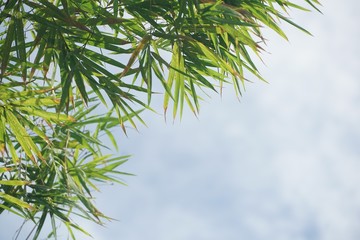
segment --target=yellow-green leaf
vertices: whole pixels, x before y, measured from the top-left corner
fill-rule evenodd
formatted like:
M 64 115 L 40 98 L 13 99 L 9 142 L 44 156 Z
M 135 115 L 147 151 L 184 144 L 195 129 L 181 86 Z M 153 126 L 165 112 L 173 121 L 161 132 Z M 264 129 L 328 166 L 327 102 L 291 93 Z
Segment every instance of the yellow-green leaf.
M 15 136 L 25 153 L 32 161 L 35 161 L 34 155 L 34 153 L 37 157 L 42 158 L 41 152 L 40 151 L 33 141 L 31 137 L 27 132 L 26 130 L 16 117 L 10 110 L 6 110 L 5 112 L 6 116 L 5 117 L 10 127 L 12 132 Z
M 49 112 L 42 110 L 29 107 L 18 107 L 17 109 L 28 112 L 29 114 L 39 116 L 47 120 L 61 121 L 70 122 L 74 122 L 75 120 L 73 117 L 65 114 L 56 113 L 52 112 Z
M 16 180 L 0 180 L 0 185 L 5 185 L 16 186 L 23 185 L 27 185 L 31 182 L 26 181 Z
M 4 193 L 2 192 L 0 192 L 0 198 L 4 199 L 4 200 L 13 204 L 15 204 L 21 207 L 29 209 L 34 209 L 32 208 L 34 207 L 29 204 L 23 201 L 22 200 L 12 196 Z

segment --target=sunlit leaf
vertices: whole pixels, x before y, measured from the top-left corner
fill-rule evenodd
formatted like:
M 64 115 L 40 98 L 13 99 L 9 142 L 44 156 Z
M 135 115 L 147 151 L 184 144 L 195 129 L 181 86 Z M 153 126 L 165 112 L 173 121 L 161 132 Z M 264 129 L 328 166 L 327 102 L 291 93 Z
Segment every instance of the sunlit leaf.
M 28 181 L 14 180 L 0 180 L 0 184 L 5 185 L 13 186 L 17 186 L 28 185 L 29 183 Z
M 4 193 L 2 192 L 0 192 L 0 198 L 1 198 L 6 201 L 12 204 L 14 204 L 20 206 L 20 207 L 30 209 L 30 210 L 34 208 L 29 204 L 25 202 L 20 199 Z

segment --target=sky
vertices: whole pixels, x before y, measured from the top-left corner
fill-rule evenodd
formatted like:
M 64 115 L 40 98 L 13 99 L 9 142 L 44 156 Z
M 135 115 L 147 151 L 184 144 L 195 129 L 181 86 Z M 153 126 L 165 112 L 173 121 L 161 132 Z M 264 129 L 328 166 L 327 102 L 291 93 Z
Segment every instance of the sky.
M 309 36 L 293 28 L 283 25 L 289 38 L 289 43 L 269 32 L 267 50 L 262 56 L 265 65 L 259 62 L 262 75 L 269 83 L 256 80 L 248 84 L 242 98 L 238 101 L 230 85 L 226 88 L 222 98 L 216 95 L 202 102 L 199 118 L 186 111 L 181 121 L 164 123 L 163 116 L 150 113 L 143 115 L 148 127 L 140 127 L 139 132 L 130 131 L 128 137 L 119 136 L 120 154 L 132 154 L 132 158 L 120 169 L 137 175 L 123 178 L 129 186 L 103 186 L 95 201 L 101 211 L 118 220 L 109 222 L 103 227 L 86 222 L 82 223 L 96 240 L 120 239 L 129 240 L 147 239 L 154 240 L 239 240 L 336 240 L 341 239 L 360 240 L 360 107 L 360 57 L 359 1 L 354 0 L 344 1 L 323 1 L 322 15 L 316 12 L 306 13 L 290 12 L 293 20 L 310 31 L 314 36 Z M 20 223 L 11 216 L 2 214 L 0 218 L 0 239 L 11 239 Z M 65 232 L 59 239 L 66 239 Z M 5 221 L 9 223 L 4 231 Z

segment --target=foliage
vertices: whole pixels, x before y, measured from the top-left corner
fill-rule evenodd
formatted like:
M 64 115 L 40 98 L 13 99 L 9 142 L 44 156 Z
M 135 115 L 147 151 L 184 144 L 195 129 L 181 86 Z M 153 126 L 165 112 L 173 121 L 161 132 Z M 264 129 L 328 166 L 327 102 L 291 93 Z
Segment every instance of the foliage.
M 49 236 L 56 236 L 57 221 L 64 223 L 73 238 L 73 228 L 88 234 L 71 218 L 78 215 L 86 219 L 99 223 L 108 218 L 95 207 L 92 200 L 92 191 L 97 190 L 96 181 L 122 183 L 118 177 L 127 173 L 118 171 L 118 167 L 126 161 L 128 156 L 117 157 L 103 154 L 104 147 L 99 137 L 106 134 L 116 147 L 116 141 L 112 133 L 114 127 L 120 126 L 126 134 L 125 121 L 135 128 L 138 121 L 145 124 L 139 115 L 144 109 L 151 110 L 152 95 L 159 89 L 163 92 L 164 114 L 171 105 L 173 118 L 182 113 L 185 104 L 198 115 L 202 92 L 211 91 L 221 92 L 223 84 L 231 83 L 239 96 L 245 83 L 251 77 L 262 79 L 251 57 L 261 54 L 265 39 L 261 32 L 266 26 L 286 39 L 286 35 L 278 25 L 282 20 L 304 31 L 308 32 L 290 20 L 287 14 L 288 9 L 308 10 L 302 6 L 286 0 L 178 0 L 83 0 L 79 1 L 65 0 L 0 0 L 0 213 L 7 210 L 35 223 L 34 239 L 38 238 L 45 221 L 50 218 L 53 228 Z M 317 9 L 318 0 L 304 0 L 309 6 Z

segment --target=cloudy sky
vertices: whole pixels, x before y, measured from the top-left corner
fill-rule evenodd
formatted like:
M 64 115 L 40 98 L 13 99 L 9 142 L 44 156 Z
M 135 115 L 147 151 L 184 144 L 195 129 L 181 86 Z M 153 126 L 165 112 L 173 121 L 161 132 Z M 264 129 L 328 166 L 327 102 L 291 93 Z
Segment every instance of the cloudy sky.
M 199 118 L 194 117 L 191 113 L 185 112 L 182 121 L 164 123 L 162 115 L 148 114 L 144 117 L 149 127 L 140 127 L 140 132 L 131 131 L 128 138 L 120 137 L 120 154 L 134 154 L 122 170 L 138 175 L 124 179 L 129 186 L 104 186 L 96 201 L 102 211 L 118 220 L 110 222 L 104 228 L 83 222 L 96 240 L 120 239 L 129 240 L 149 239 L 160 240 L 236 240 L 240 239 L 253 240 L 360 240 L 360 80 L 360 50 L 359 13 L 360 3 L 356 0 L 343 1 L 323 1 L 322 14 L 290 12 L 294 20 L 312 32 L 313 38 L 284 25 L 290 41 L 286 42 L 273 34 L 268 34 L 268 52 L 263 55 L 264 65 L 260 65 L 262 75 L 268 80 L 269 84 L 258 81 L 248 85 L 242 98 L 238 102 L 230 86 L 226 88 L 223 98 L 215 96 L 203 102 Z M 7 215 L 0 218 L 0 239 L 10 239 L 16 229 L 3 231 Z

